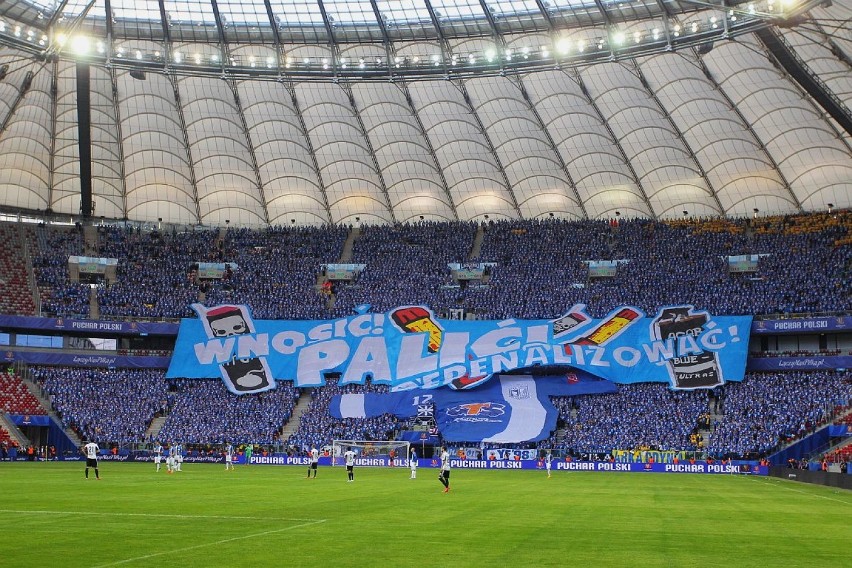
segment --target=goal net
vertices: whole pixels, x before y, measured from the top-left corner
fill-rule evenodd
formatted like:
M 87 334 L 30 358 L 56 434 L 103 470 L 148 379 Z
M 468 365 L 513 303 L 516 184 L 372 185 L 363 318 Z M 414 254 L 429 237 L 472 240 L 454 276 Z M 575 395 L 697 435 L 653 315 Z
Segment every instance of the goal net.
M 333 440 L 331 462 L 331 466 L 341 466 L 345 464 L 344 457 L 345 452 L 350 448 L 356 453 L 356 466 L 373 466 L 408 467 L 408 459 L 410 455 L 410 443 L 406 441 L 358 440 Z

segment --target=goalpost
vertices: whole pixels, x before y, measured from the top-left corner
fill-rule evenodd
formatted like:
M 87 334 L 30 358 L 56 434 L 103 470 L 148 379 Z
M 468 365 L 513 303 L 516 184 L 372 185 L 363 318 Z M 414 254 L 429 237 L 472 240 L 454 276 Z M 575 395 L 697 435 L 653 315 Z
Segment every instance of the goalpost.
M 361 466 L 391 466 L 408 468 L 408 459 L 410 455 L 410 443 L 406 441 L 386 440 L 333 440 L 332 447 L 331 466 L 345 466 L 344 453 L 350 448 L 356 453 L 356 465 Z

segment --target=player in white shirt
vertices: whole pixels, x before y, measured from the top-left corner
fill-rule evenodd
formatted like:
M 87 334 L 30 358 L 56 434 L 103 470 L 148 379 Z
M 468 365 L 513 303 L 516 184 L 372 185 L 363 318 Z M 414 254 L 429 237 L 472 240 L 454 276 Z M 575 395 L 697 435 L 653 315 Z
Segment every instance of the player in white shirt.
M 158 442 L 154 449 L 154 462 L 156 465 L 156 471 L 159 472 L 161 468 L 162 457 L 163 451 L 163 446 Z
M 96 477 L 99 481 L 99 471 L 97 458 L 100 450 L 99 446 L 94 442 L 87 442 L 80 451 L 86 456 L 85 476 L 87 480 L 89 476 L 89 468 L 94 468 Z
M 547 473 L 547 477 L 550 478 L 551 476 L 551 468 L 552 456 L 551 452 L 548 451 L 545 457 L 545 462 Z
M 418 463 L 417 462 L 418 458 L 415 448 L 411 448 L 411 454 L 409 460 L 411 474 L 409 479 L 415 479 L 416 477 L 417 467 Z
M 172 442 L 169 445 L 166 461 L 167 473 L 172 474 L 175 470 L 175 460 L 176 444 Z
M 181 467 L 183 462 L 183 458 L 184 450 L 182 444 L 176 444 L 175 461 L 175 471 L 181 471 Z
M 441 447 L 441 469 L 438 477 L 444 488 L 443 492 L 448 493 L 450 489 L 449 485 L 450 471 L 450 455 L 445 445 Z
M 348 482 L 354 481 L 354 471 L 355 459 L 356 455 L 350 446 L 344 454 L 344 458 L 348 477 Z
M 313 470 L 313 478 L 315 479 L 317 474 L 317 470 L 319 455 L 319 453 L 315 446 L 312 446 L 310 451 L 308 473 L 307 477 L 310 478 L 311 477 L 311 473 Z
M 227 443 L 225 449 L 225 470 L 234 470 L 233 459 L 233 446 L 231 443 Z

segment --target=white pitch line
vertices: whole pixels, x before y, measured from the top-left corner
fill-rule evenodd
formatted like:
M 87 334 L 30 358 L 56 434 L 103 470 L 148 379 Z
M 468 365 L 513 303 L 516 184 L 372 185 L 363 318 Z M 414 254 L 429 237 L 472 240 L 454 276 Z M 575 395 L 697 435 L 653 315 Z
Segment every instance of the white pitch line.
M 816 494 L 804 491 L 788 486 L 787 483 L 792 483 L 792 481 L 779 478 L 775 479 L 785 483 L 777 484 L 772 484 L 772 486 L 777 487 L 802 494 L 811 496 L 817 498 L 833 501 L 847 505 L 852 505 L 852 502 Z M 752 478 L 766 485 L 770 485 L 769 478 L 765 481 L 756 476 Z M 828 487 L 830 486 L 820 486 L 818 487 Z
M 314 519 L 240 516 L 212 515 L 159 514 L 157 513 L 138 513 L 104 512 L 70 511 L 40 510 L 30 510 L 0 509 L 0 513 L 19 514 L 29 514 L 36 515 L 40 514 L 53 515 L 73 515 L 96 516 L 138 517 L 161 518 L 194 519 L 248 520 L 269 521 L 290 521 L 313 522 L 324 522 L 325 520 L 317 521 Z
M 120 565 L 165 555 L 185 552 L 211 546 L 214 546 L 236 541 L 260 537 L 272 534 L 283 532 L 294 529 L 321 523 L 326 522 L 326 518 L 278 529 L 271 530 L 253 534 L 229 538 L 210 543 L 200 544 L 182 548 L 159 552 L 147 555 L 122 560 L 106 564 L 98 565 L 92 568 L 103 568 Z

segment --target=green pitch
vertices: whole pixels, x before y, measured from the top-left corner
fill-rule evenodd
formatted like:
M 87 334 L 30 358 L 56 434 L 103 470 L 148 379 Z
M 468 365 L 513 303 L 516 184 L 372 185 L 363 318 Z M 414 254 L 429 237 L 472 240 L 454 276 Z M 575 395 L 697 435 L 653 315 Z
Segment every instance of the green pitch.
M 184 463 L 184 471 L 175 474 L 155 473 L 153 464 L 106 463 L 101 466 L 102 481 L 83 479 L 84 463 L 0 463 L 3 528 L 0 532 L 0 563 L 3 567 L 150 566 L 164 567 L 315 566 L 415 566 L 642 566 L 850 566 L 851 492 L 774 479 L 722 475 L 594 473 L 554 471 L 550 480 L 540 471 L 452 471 L 451 493 L 444 495 L 435 470 L 420 468 L 417 480 L 410 480 L 406 469 L 356 468 L 356 482 L 347 484 L 344 467 L 320 468 L 317 479 L 305 479 L 306 468 L 291 466 L 238 466 L 232 473 L 217 465 Z

